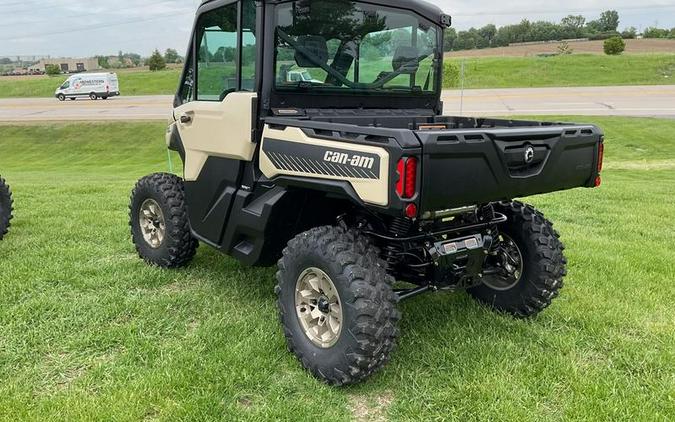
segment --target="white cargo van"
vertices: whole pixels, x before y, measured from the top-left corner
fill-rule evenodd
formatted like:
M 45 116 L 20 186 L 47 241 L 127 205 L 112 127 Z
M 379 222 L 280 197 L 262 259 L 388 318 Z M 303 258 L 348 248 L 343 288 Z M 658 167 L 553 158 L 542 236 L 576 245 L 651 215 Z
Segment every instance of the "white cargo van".
M 288 71 L 287 76 L 287 82 L 309 82 L 321 84 L 324 82 L 314 79 L 308 70 L 304 69 L 296 69 Z
M 84 74 L 71 75 L 55 92 L 56 98 L 63 102 L 67 98 L 74 100 L 78 97 L 88 97 L 93 100 L 100 98 L 105 99 L 114 96 L 120 95 L 119 89 L 118 76 L 114 73 L 92 73 Z

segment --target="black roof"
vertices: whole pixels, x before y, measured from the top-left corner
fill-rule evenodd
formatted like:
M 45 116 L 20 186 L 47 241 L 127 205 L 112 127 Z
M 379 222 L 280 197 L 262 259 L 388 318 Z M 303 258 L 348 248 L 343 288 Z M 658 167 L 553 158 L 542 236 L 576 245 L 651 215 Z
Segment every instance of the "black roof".
M 423 0 L 362 0 L 368 3 L 378 4 L 379 5 L 410 10 L 417 13 L 433 22 L 441 24 L 441 16 L 445 14 L 443 12 L 438 6 Z M 269 3 L 280 3 L 282 0 L 264 0 Z M 203 0 L 201 4 L 205 4 L 215 0 Z M 327 2 L 332 0 L 323 0 Z

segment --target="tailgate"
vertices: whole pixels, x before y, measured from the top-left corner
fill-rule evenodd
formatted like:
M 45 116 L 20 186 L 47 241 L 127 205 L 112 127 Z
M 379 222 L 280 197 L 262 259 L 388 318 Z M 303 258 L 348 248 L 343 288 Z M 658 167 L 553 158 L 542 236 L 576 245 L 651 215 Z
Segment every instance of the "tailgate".
M 593 187 L 597 173 L 598 146 L 602 138 L 602 131 L 593 125 L 557 126 L 430 131 L 415 132 L 423 145 L 421 197 L 421 211 L 429 211 L 490 202 L 584 186 Z

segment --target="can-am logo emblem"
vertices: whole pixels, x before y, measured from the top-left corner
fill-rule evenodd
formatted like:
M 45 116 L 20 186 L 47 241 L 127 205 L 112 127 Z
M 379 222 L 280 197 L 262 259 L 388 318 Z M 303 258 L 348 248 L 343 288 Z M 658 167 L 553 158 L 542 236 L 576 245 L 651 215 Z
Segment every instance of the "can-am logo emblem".
M 356 167 L 368 169 L 372 169 L 375 161 L 374 158 L 354 154 L 342 153 L 343 152 L 326 151 L 324 155 L 324 161 L 328 162 L 341 164 L 346 165 L 350 165 Z
M 525 151 L 524 155 L 525 163 L 530 163 L 533 161 L 535 154 L 534 148 L 532 146 L 528 146 Z

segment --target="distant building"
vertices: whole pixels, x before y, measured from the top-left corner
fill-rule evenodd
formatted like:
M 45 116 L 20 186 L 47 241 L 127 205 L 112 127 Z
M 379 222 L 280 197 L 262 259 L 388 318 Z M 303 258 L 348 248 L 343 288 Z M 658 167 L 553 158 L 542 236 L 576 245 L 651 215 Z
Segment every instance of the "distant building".
M 134 63 L 131 58 L 125 57 L 124 57 L 120 59 L 120 57 L 116 55 L 112 56 L 107 56 L 108 63 L 111 68 L 129 68 L 134 67 Z
M 36 64 L 28 68 L 29 71 L 38 71 L 42 72 L 46 71 L 46 65 L 58 65 L 63 73 L 81 72 L 101 69 L 98 63 L 98 58 L 49 58 L 41 60 Z

